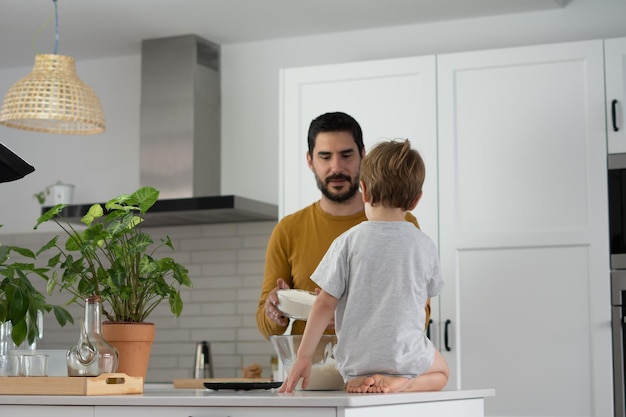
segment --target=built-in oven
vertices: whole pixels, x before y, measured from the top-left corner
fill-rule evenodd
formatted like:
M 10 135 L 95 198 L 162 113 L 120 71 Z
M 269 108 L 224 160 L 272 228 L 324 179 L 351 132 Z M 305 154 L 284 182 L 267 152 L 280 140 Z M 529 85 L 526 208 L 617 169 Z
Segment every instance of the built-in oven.
M 609 209 L 609 220 L 611 264 L 611 269 L 626 269 L 626 152 L 619 154 L 610 154 L 608 157 L 608 187 Z
M 615 417 L 626 417 L 625 404 L 626 406 L 626 386 L 625 382 L 626 368 L 625 348 L 626 336 L 625 328 L 626 324 L 626 270 L 613 270 L 611 274 L 612 332 L 613 351 L 614 403 Z
M 626 193 L 626 154 L 609 154 L 608 159 L 608 181 L 609 215 L 611 278 L 612 330 L 614 397 L 614 408 L 616 417 L 626 417 L 626 360 L 625 356 L 626 336 Z

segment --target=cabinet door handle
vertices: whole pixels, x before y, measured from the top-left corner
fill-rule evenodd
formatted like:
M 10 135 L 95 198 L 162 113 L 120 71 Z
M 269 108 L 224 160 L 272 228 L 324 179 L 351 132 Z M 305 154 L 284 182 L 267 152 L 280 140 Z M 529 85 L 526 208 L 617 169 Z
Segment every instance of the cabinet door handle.
M 449 330 L 449 326 L 451 323 L 451 319 L 450 321 L 449 319 L 445 321 L 444 334 L 444 346 L 446 351 L 451 351 L 451 349 L 449 346 L 449 340 L 448 336 Z
M 619 131 L 619 127 L 617 125 L 617 108 L 618 100 L 614 99 L 613 98 L 611 105 L 611 112 L 613 128 L 614 132 L 618 132 Z
M 432 318 L 431 320 L 430 318 L 427 326 L 426 334 L 428 339 L 430 339 L 430 336 L 431 332 L 430 334 L 431 325 L 433 322 Z

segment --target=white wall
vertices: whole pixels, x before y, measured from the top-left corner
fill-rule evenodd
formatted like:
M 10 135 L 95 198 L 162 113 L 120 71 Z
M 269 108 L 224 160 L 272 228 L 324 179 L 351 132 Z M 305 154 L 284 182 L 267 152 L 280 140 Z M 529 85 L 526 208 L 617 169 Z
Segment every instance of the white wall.
M 626 2 L 622 0 L 573 0 L 566 8 L 549 11 L 415 25 L 373 30 L 222 46 L 222 193 L 239 195 L 272 203 L 278 202 L 278 72 L 281 68 L 483 49 L 543 43 L 626 36 Z M 77 63 L 78 75 L 96 91 L 102 100 L 107 122 L 107 131 L 102 135 L 74 137 L 25 132 L 0 126 L 0 141 L 33 164 L 38 170 L 21 180 L 0 185 L 0 234 L 30 232 L 40 209 L 32 195 L 58 179 L 76 184 L 74 202 L 83 203 L 104 200 L 124 192 L 132 192 L 139 184 L 138 153 L 139 139 L 140 56 L 125 56 Z M 30 71 L 29 67 L 0 71 L 0 91 L 5 91 L 16 81 Z
M 75 185 L 74 201 L 81 203 L 97 202 L 134 191 L 139 184 L 139 126 L 140 56 L 111 58 L 77 63 L 77 75 L 99 95 L 105 115 L 106 129 L 104 134 L 83 136 L 67 135 L 55 135 L 25 131 L 0 126 L 0 141 L 35 167 L 36 171 L 19 180 L 0 184 L 0 234 L 31 232 L 42 208 L 32 196 L 58 180 Z M 29 73 L 33 67 L 23 67 L 0 71 L 0 94 L 4 94 L 12 84 Z M 54 230 L 50 225 L 41 225 L 40 230 Z
M 225 161 L 222 166 L 222 189 L 230 193 L 235 193 L 274 203 L 278 201 L 277 179 L 278 175 L 278 70 L 283 68 L 454 52 L 524 45 L 626 36 L 626 2 L 622 0 L 573 0 L 566 8 L 550 11 L 454 21 L 318 36 L 222 46 L 222 86 L 223 102 L 222 154 Z

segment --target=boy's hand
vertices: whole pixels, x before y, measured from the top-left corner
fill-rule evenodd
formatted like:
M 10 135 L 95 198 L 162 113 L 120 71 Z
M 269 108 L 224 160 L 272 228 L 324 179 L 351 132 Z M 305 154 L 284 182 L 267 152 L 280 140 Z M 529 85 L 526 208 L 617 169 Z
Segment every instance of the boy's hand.
M 302 389 L 306 389 L 308 385 L 310 377 L 312 365 L 312 360 L 309 358 L 297 358 L 288 376 L 286 377 L 278 391 L 280 393 L 289 393 L 293 392 L 298 383 L 301 377 L 303 378 Z

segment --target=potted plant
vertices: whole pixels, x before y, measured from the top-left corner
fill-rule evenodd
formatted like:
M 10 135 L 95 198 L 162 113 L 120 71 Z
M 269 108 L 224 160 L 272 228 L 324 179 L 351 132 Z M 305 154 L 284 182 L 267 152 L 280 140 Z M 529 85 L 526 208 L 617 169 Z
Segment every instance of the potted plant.
M 37 256 L 50 250 L 54 252 L 47 264 L 53 271 L 48 281 L 48 294 L 57 288 L 72 295 L 71 302 L 82 304 L 88 296 L 99 296 L 102 301 L 102 314 L 107 321 L 103 326 L 104 337 L 120 351 L 119 371 L 135 376 L 145 376 L 149 358 L 149 350 L 154 334 L 154 323 L 145 323 L 150 314 L 163 300 L 167 299 L 173 316 L 180 317 L 183 307 L 180 291 L 181 286 L 192 287 L 186 268 L 171 257 L 156 257 L 156 250 L 165 247 L 174 250 L 169 236 L 157 242 L 141 228 L 146 213 L 158 199 L 159 191 L 152 187 L 142 187 L 131 194 L 123 194 L 110 200 L 103 206 L 95 203 L 81 220 L 87 227 L 80 231 L 62 216 L 64 204 L 57 205 L 49 209 L 36 221 L 35 230 L 40 224 L 51 221 L 57 224 L 66 235 L 65 242 L 60 242 L 58 234 L 37 252 Z M 140 328 L 148 329 L 148 340 L 142 340 L 148 349 L 148 354 L 141 361 L 128 358 L 124 348 L 125 344 L 115 340 L 108 329 L 119 323 L 124 330 L 132 323 L 143 324 Z M 139 335 L 139 329 L 125 330 L 131 335 Z M 139 369 L 132 368 L 139 363 Z
M 61 307 L 48 304 L 44 295 L 33 286 L 29 278 L 31 274 L 47 279 L 50 268 L 38 266 L 34 263 L 36 256 L 30 249 L 14 246 L 0 245 L 0 323 L 4 332 L 10 330 L 11 339 L 16 346 L 20 346 L 23 342 L 27 341 L 28 345 L 32 345 L 41 332 L 38 315 L 52 311 L 58 323 L 63 327 L 67 322 L 74 323 L 73 318 L 67 310 Z M 11 262 L 11 253 L 16 253 L 28 259 L 24 262 Z M 8 335 L 0 335 L 0 339 Z

